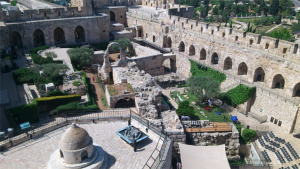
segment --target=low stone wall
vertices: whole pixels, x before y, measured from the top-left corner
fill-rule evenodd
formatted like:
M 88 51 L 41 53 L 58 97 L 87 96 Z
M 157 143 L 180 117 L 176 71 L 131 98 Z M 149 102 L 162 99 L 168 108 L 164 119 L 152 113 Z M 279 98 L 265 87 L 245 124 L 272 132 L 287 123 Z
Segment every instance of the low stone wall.
M 94 64 L 98 64 L 103 65 L 104 59 L 104 51 L 95 51 L 93 56 L 92 61 L 91 63 Z

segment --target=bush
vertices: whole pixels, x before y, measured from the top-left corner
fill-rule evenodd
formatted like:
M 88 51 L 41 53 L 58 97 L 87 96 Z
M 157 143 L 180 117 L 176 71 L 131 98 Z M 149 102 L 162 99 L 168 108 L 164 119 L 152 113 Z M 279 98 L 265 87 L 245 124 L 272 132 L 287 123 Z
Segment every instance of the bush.
M 195 116 L 195 112 L 194 108 L 189 105 L 189 101 L 185 100 L 185 101 L 179 103 L 178 109 L 176 111 L 177 115 L 180 116 L 186 116 L 193 117 Z
M 218 72 L 215 70 L 211 68 L 207 67 L 207 71 L 200 69 L 197 65 L 197 64 L 202 65 L 192 60 L 190 60 L 191 64 L 191 68 L 190 72 L 192 73 L 192 76 L 209 76 L 213 78 L 213 79 L 219 83 L 221 83 L 226 80 L 227 77 L 226 76 L 224 73 Z M 204 66 L 203 64 L 202 66 Z
M 252 140 L 256 135 L 256 134 L 255 130 L 248 129 L 244 129 L 242 133 L 242 135 L 243 139 L 247 142 L 245 143 L 250 143 Z
M 46 45 L 46 46 L 37 47 L 30 50 L 30 53 L 35 54 L 37 54 L 38 51 L 48 49 L 51 47 L 49 46 Z
M 58 60 L 54 61 L 52 57 L 47 57 L 45 58 L 37 54 L 35 54 L 31 53 L 30 55 L 35 65 L 36 64 L 40 64 L 40 65 L 44 64 L 53 63 L 62 64 L 63 62 L 64 61 Z
M 18 125 L 25 122 L 35 123 L 39 121 L 38 104 L 34 99 L 33 102 L 29 104 L 12 108 L 6 110 L 6 114 L 9 122 L 12 128 L 16 129 L 20 129 Z M 15 119 L 18 119 L 16 122 Z
M 245 85 L 241 84 L 236 87 L 230 90 L 226 93 L 222 93 L 219 97 L 220 100 L 224 100 L 225 103 L 229 105 L 233 106 L 234 102 L 237 105 L 241 104 L 245 102 L 251 97 L 252 97 L 256 90 L 256 88 L 254 87 L 248 87 Z
M 15 81 L 17 85 L 21 85 L 25 83 L 34 83 L 34 79 L 35 80 L 39 78 L 39 74 L 35 73 L 35 72 L 28 68 L 21 68 L 13 72 L 13 76 Z
M 292 36 L 290 32 L 290 31 L 285 28 L 280 28 L 282 29 L 277 30 L 279 29 L 276 29 L 273 31 L 269 33 L 269 37 L 270 36 L 274 38 L 281 39 L 289 41 L 290 40 Z
M 17 2 L 18 1 L 11 1 L 11 6 L 16 6 Z
M 120 38 L 120 39 L 109 42 L 110 43 L 115 42 L 119 43 L 123 50 L 126 51 L 127 49 L 130 45 L 130 39 L 126 38 Z M 109 49 L 113 52 L 120 52 L 119 47 L 116 45 L 114 45 Z
M 48 57 L 55 58 L 57 58 L 57 55 L 53 52 L 47 52 L 44 54 Z
M 73 103 L 69 103 L 65 105 L 59 106 L 54 110 L 53 110 L 49 113 L 53 116 L 58 115 L 65 112 L 69 111 L 69 112 L 71 111 L 81 113 L 79 112 L 88 111 L 97 110 L 99 109 L 97 105 L 92 105 L 88 106 L 80 105 L 82 104 L 71 102 Z
M 63 105 L 67 104 L 71 102 L 80 101 L 81 99 L 81 95 L 65 95 L 67 96 L 62 96 L 44 97 L 35 99 L 38 103 L 39 108 L 39 112 L 44 112 L 50 110 L 52 110 L 61 105 Z
M 81 81 L 75 81 L 74 80 L 73 85 L 77 87 L 82 84 Z
M 47 97 L 57 96 L 61 96 L 68 95 L 68 93 L 67 92 L 63 92 L 59 90 L 53 90 L 55 91 L 51 91 L 46 94 Z

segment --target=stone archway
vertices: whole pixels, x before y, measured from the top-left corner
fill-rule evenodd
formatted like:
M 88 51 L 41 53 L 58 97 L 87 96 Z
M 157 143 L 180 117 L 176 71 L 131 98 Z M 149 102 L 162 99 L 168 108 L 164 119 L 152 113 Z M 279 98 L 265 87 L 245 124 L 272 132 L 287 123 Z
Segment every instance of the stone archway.
M 171 72 L 176 72 L 176 60 L 175 60 L 171 58 L 167 58 L 169 59 L 165 59 L 162 64 L 162 65 L 166 71 Z
M 238 67 L 238 71 L 237 75 L 247 75 L 248 68 L 245 62 L 241 62 L 243 63 L 240 63 Z
M 126 56 L 125 52 L 122 48 L 119 43 L 115 42 L 110 43 L 107 47 L 107 48 L 105 52 L 103 66 L 102 65 L 100 73 L 103 77 L 102 76 L 103 80 L 106 80 L 110 78 L 110 74 L 112 71 L 111 64 L 109 60 L 109 52 L 111 47 L 115 45 L 119 47 L 120 51 L 120 59 L 117 64 L 117 66 L 126 66 L 127 62 L 126 60 Z
M 83 27 L 81 26 L 77 26 L 74 31 L 75 35 L 75 41 L 76 43 L 85 42 L 85 32 Z
M 189 48 L 189 56 L 191 56 L 195 55 L 195 48 L 192 44 Z
M 257 81 L 264 82 L 265 75 L 265 71 L 260 67 L 256 68 L 256 69 L 254 73 L 253 82 L 259 82 Z
M 294 86 L 292 97 L 300 97 L 300 82 L 298 83 Z
M 112 11 L 109 12 L 110 16 L 110 21 L 116 21 L 116 16 L 114 12 Z
M 171 48 L 172 46 L 172 41 L 170 37 L 169 38 L 168 36 L 167 41 L 166 47 Z
M 232 69 L 232 59 L 229 57 L 227 57 L 224 62 L 224 66 L 223 69 L 225 70 Z
M 185 45 L 183 41 L 181 41 L 178 48 L 179 48 L 179 52 L 185 52 Z
M 280 74 L 278 74 L 274 76 L 272 84 L 272 88 L 276 88 L 283 89 L 285 84 L 285 81 L 282 75 Z
M 200 60 L 206 60 L 206 51 L 203 47 L 200 52 Z
M 81 162 L 85 160 L 86 159 L 88 159 L 88 154 L 86 150 L 84 150 L 81 154 Z
M 23 48 L 23 44 L 21 35 L 17 32 L 16 31 L 12 31 L 14 32 L 10 33 L 9 37 L 10 43 L 11 48 L 14 49 L 15 49 L 15 47 L 19 48 Z
M 33 38 L 34 44 L 35 47 L 44 46 L 45 44 L 45 39 L 43 31 L 39 29 L 36 29 L 33 34 Z
M 143 30 L 140 26 L 140 28 L 138 28 L 138 37 L 143 37 Z
M 116 102 L 114 108 L 124 108 L 131 107 L 135 107 L 135 103 L 134 99 L 130 98 L 123 98 L 125 99 L 121 99 Z
M 64 30 L 62 28 L 58 27 L 54 30 L 54 39 L 55 45 L 64 44 L 65 44 L 65 37 Z
M 218 64 L 218 62 L 219 58 L 217 53 L 215 51 L 212 55 L 211 60 L 211 64 Z

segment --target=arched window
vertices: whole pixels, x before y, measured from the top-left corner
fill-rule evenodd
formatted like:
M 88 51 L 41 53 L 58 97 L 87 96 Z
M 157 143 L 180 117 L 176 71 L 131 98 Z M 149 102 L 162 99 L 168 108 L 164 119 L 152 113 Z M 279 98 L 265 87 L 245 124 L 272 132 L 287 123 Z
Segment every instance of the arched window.
M 83 161 L 88 158 L 88 156 L 87 151 L 83 151 L 81 155 L 81 161 Z
M 218 54 L 214 52 L 212 55 L 211 60 L 211 64 L 218 64 L 218 59 L 219 61 Z
M 16 47 L 21 48 L 23 48 L 23 44 L 21 35 L 17 32 L 15 31 L 11 33 L 10 33 L 9 37 L 11 48 L 15 49 L 14 48 Z
M 185 50 L 185 46 L 184 42 L 181 41 L 179 45 L 179 52 L 184 52 Z
M 205 60 L 206 58 L 206 51 L 203 47 L 200 52 L 200 60 Z
M 85 42 L 85 32 L 83 27 L 81 26 L 77 26 L 75 29 L 74 34 L 75 32 L 75 42 L 77 43 L 81 42 Z
M 64 32 L 62 28 L 57 27 L 54 31 L 54 37 L 55 45 L 62 44 L 66 43 L 65 42 L 65 37 Z
M 110 21 L 115 21 L 115 13 L 112 11 L 110 11 Z
M 232 59 L 229 57 L 227 57 L 224 62 L 224 66 L 223 69 L 225 70 L 232 69 Z
M 247 70 L 248 70 L 247 66 L 245 62 L 243 62 L 239 64 L 238 69 L 238 73 L 236 74 L 241 75 L 247 75 Z
M 259 82 L 257 81 L 264 82 L 265 73 L 263 69 L 260 67 L 255 70 L 253 82 Z
M 300 97 L 300 82 L 298 83 L 294 86 L 293 93 L 293 95 L 291 96 L 296 97 Z
M 33 34 L 33 38 L 34 44 L 35 47 L 44 46 L 45 44 L 45 40 L 43 31 L 39 30 L 41 29 L 36 29 Z
M 172 46 L 172 41 L 170 37 L 168 37 L 167 40 L 166 48 L 167 47 L 171 48 Z
M 189 56 L 191 56 L 195 55 L 195 48 L 192 44 L 189 48 Z
M 285 81 L 282 75 L 280 74 L 278 74 L 274 76 L 272 84 L 272 88 L 276 88 L 283 89 L 285 84 Z

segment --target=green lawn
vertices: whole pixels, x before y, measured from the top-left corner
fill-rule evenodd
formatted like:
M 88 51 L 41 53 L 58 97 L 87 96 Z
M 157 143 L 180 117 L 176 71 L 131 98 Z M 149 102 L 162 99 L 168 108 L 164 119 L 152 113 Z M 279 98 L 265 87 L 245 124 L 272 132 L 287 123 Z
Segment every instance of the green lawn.
M 240 22 L 249 23 L 250 22 L 252 26 L 254 26 L 256 25 L 252 22 L 257 18 L 242 18 L 238 19 L 235 19 Z
M 201 120 L 209 120 L 215 122 L 232 122 L 231 120 L 231 116 L 229 115 L 227 111 L 214 104 L 213 103 L 213 108 L 209 108 L 211 109 L 209 110 L 204 109 L 208 106 L 204 105 L 198 105 L 196 106 L 192 104 L 190 104 L 195 109 L 195 113 L 200 119 Z M 183 100 L 187 100 L 191 103 L 191 102 L 195 102 L 196 98 L 195 96 L 189 93 L 184 93 L 190 98 L 188 99 L 186 98 L 177 91 L 173 92 L 172 92 L 170 96 L 174 99 L 175 95 L 177 98 L 177 93 Z M 208 118 L 207 118 L 200 113 L 200 111 L 203 111 Z M 217 112 L 221 112 L 221 115 L 218 115 Z M 198 109 L 199 107 L 200 109 L 200 110 Z M 225 115 L 225 120 L 224 118 Z
M 265 32 L 272 28 L 278 25 L 275 24 L 271 24 L 273 25 L 260 26 L 262 27 L 257 28 L 255 33 L 265 35 L 263 36 L 268 36 L 263 34 L 267 33 Z

